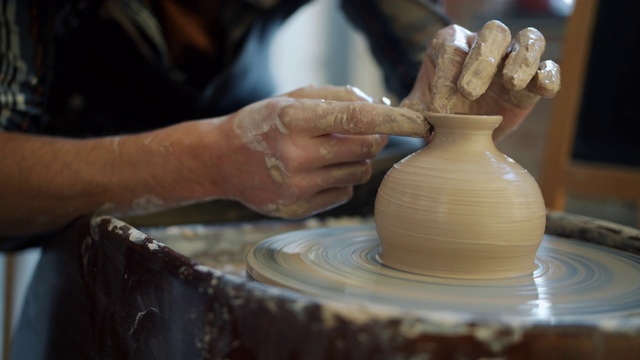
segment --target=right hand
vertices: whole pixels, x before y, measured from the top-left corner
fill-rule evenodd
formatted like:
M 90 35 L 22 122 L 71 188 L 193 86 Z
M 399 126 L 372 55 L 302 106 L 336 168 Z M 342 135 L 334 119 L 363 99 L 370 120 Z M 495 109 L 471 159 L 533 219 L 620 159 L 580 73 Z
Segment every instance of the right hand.
M 554 97 L 560 87 L 560 67 L 552 60 L 540 61 L 546 46 L 544 36 L 535 28 L 526 28 L 520 31 L 512 38 L 510 29 L 498 21 L 488 21 L 477 34 L 457 25 L 452 25 L 438 31 L 425 55 L 421 68 L 411 93 L 402 101 L 401 106 L 413 109 L 422 113 L 432 112 L 445 113 L 464 113 L 490 115 L 502 115 L 503 121 L 494 132 L 494 139 L 498 140 L 516 128 L 528 115 L 541 97 L 549 98 Z
M 407 109 L 392 107 L 375 101 L 354 87 L 306 87 L 252 104 L 226 117 L 219 126 L 225 127 L 232 145 L 216 163 L 222 165 L 226 180 L 225 193 L 249 207 L 265 215 L 287 218 L 303 218 L 339 205 L 349 200 L 353 193 L 353 186 L 367 181 L 371 175 L 371 160 L 386 144 L 388 137 L 382 134 L 423 137 L 430 132 L 430 126 L 421 114 Z

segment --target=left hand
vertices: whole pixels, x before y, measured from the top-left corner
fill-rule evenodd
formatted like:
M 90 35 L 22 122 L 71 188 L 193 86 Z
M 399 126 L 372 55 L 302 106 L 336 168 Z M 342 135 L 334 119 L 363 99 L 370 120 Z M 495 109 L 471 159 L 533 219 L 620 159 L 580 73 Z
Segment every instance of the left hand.
M 498 140 L 516 128 L 527 116 L 541 97 L 549 98 L 555 96 L 560 87 L 560 67 L 552 60 L 540 61 L 546 44 L 543 34 L 533 28 L 522 29 L 512 40 L 510 29 L 498 21 L 488 21 L 477 34 L 457 25 L 452 25 L 442 29 L 435 35 L 423 61 L 421 68 L 411 93 L 399 105 L 419 112 L 460 113 L 495 115 L 503 115 L 503 121 L 494 132 L 494 140 Z
M 303 218 L 328 209 L 348 201 L 353 196 L 353 187 L 368 181 L 372 173 L 371 161 L 387 143 L 387 136 L 382 134 L 417 137 L 423 137 L 430 132 L 430 126 L 421 114 L 407 109 L 389 106 L 373 99 L 354 87 L 324 87 L 305 87 L 251 104 L 227 116 L 211 120 L 211 129 L 220 140 L 208 143 L 211 153 L 206 159 L 212 159 L 204 169 L 215 169 L 211 190 L 204 192 L 210 193 L 220 189 L 218 197 L 238 200 L 248 207 L 264 215 L 286 218 Z

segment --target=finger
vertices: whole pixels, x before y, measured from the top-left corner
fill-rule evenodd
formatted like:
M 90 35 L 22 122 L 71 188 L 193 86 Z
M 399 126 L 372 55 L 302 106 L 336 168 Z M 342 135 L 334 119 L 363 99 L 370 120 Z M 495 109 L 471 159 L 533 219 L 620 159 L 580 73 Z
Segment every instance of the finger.
M 520 108 L 526 108 L 537 102 L 540 97 L 553 98 L 560 89 L 560 68 L 555 62 L 548 60 L 540 63 L 538 70 L 533 78 L 526 87 L 525 89 L 519 91 L 511 90 L 509 94 L 511 100 L 513 104 Z
M 561 74 L 559 65 L 549 59 L 540 63 L 535 76 L 532 80 L 527 88 L 530 91 L 538 95 L 547 98 L 555 97 L 561 86 Z
M 433 72 L 433 82 L 431 90 L 431 101 L 428 110 L 432 112 L 446 113 L 450 113 L 456 98 L 458 90 L 457 85 L 464 63 L 469 51 L 469 47 L 467 39 L 470 32 L 458 26 L 452 36 L 435 40 L 432 45 L 428 50 L 426 55 L 433 68 L 424 70 L 426 73 Z
M 313 138 L 313 149 L 317 149 L 314 153 L 307 158 L 307 163 L 311 164 L 315 167 L 341 163 L 359 162 L 374 158 L 384 147 L 387 143 L 388 139 L 387 135 L 352 135 L 332 134 Z
M 545 49 L 546 43 L 543 35 L 537 30 L 533 28 L 522 29 L 514 38 L 511 47 L 511 51 L 505 63 L 503 71 L 503 84 L 509 89 L 518 91 L 524 89 L 536 74 L 541 57 Z
M 263 213 L 267 213 L 273 216 L 277 216 L 290 219 L 304 218 L 340 205 L 350 200 L 353 195 L 353 187 L 341 187 L 323 190 L 305 200 L 289 204 L 278 204 L 272 205 L 265 209 L 260 209 Z
M 317 136 L 334 133 L 357 135 L 381 134 L 420 137 L 430 133 L 430 126 L 422 114 L 403 108 L 391 107 L 386 105 L 361 102 L 346 102 L 311 100 L 299 100 L 283 106 L 278 111 L 278 117 L 281 123 L 290 131 L 300 131 L 312 136 Z
M 376 102 L 373 98 L 369 96 L 357 87 L 349 86 L 333 86 L 327 85 L 318 87 L 311 85 L 312 86 L 303 87 L 285 94 L 285 96 L 298 99 L 319 99 L 328 100 L 349 102 L 353 101 Z
M 510 31 L 505 25 L 498 21 L 493 20 L 488 22 L 481 28 L 465 62 L 458 83 L 458 91 L 467 99 L 474 100 L 483 94 L 487 89 L 496 73 L 499 64 L 502 60 L 506 52 L 511 41 Z
M 325 189 L 343 187 L 357 185 L 365 183 L 370 179 L 372 172 L 371 164 L 369 160 L 356 162 L 336 164 L 316 169 L 313 171 L 303 173 L 292 180 L 292 185 L 300 189 L 307 189 L 312 192 L 306 194 L 304 190 L 299 192 L 300 196 L 310 196 L 317 192 Z

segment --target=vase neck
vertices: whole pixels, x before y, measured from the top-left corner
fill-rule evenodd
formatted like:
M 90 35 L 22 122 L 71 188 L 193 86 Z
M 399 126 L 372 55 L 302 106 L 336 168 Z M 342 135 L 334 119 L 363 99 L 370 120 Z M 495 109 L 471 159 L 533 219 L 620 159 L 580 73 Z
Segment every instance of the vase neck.
M 488 116 L 472 115 L 450 114 L 430 114 L 426 119 L 435 127 L 435 136 L 430 146 L 443 146 L 464 144 L 471 148 L 493 149 L 495 146 L 492 137 L 493 129 L 498 126 L 502 119 L 502 116 Z

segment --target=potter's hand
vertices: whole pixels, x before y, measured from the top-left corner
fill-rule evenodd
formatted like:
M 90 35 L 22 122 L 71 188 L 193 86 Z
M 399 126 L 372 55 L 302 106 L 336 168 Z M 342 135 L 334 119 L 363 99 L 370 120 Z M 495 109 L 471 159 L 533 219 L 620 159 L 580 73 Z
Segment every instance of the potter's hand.
M 239 141 L 225 160 L 229 182 L 227 193 L 251 208 L 266 215 L 290 218 L 304 217 L 346 202 L 352 195 L 352 186 L 366 182 L 371 174 L 370 160 L 383 148 L 387 141 L 386 134 L 421 137 L 430 131 L 429 125 L 421 114 L 410 110 L 377 103 L 354 87 L 306 87 L 289 93 L 252 104 L 231 115 L 223 125 L 231 123 Z
M 552 61 L 540 61 L 545 48 L 545 39 L 537 29 L 527 28 L 521 31 L 512 39 L 510 31 L 505 25 L 497 21 L 488 21 L 477 34 L 455 25 L 444 28 L 436 34 L 427 52 L 413 89 L 407 98 L 402 101 L 401 106 L 423 112 L 427 111 L 445 113 L 458 112 L 462 113 L 503 115 L 503 122 L 494 132 L 494 139 L 499 139 L 517 127 L 531 111 L 540 97 L 554 97 L 560 87 L 560 70 L 558 65 Z

